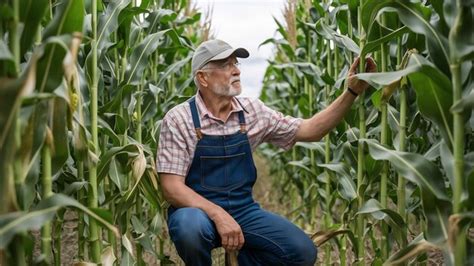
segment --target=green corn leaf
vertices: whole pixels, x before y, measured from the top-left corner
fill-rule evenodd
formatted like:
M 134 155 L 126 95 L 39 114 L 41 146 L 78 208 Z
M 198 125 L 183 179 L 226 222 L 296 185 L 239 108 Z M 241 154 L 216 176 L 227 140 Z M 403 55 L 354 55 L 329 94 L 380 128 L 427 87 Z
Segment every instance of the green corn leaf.
M 138 239 L 139 244 L 140 244 L 144 249 L 145 250 L 154 255 L 155 258 L 158 258 L 159 256 L 154 247 L 152 240 L 152 235 L 149 233 L 144 233 L 146 234 L 142 234 Z
M 337 173 L 337 181 L 340 185 L 339 187 L 339 191 L 342 197 L 350 202 L 357 198 L 356 186 L 350 173 L 350 170 L 347 164 L 343 163 L 333 163 L 329 164 L 318 164 L 319 167 L 322 167 L 334 172 Z
M 0 60 L 14 61 L 13 60 L 13 56 L 5 42 L 2 40 L 0 40 Z
M 97 49 L 101 54 L 105 49 L 113 44 L 109 41 L 109 37 L 113 32 L 117 30 L 119 26 L 118 19 L 120 12 L 126 7 L 127 7 L 131 0 L 120 0 L 116 1 L 111 1 L 107 6 L 107 8 L 104 13 L 100 15 L 98 23 L 97 38 Z
M 163 86 L 163 83 L 170 77 L 175 74 L 179 71 L 187 64 L 191 61 L 191 57 L 189 56 L 181 60 L 176 62 L 170 65 L 165 69 L 161 75 L 161 77 L 156 85 L 159 87 Z
M 69 43 L 71 43 L 72 37 L 68 34 L 49 37 L 41 46 L 43 53 L 40 60 L 38 62 L 38 68 L 36 74 L 36 91 L 40 93 L 53 92 L 62 82 L 64 77 L 63 62 L 64 58 L 69 51 Z
M 312 63 L 302 62 L 292 62 L 288 63 L 285 63 L 272 66 L 276 69 L 281 70 L 291 69 L 295 71 L 296 75 L 301 78 L 305 77 L 310 80 L 314 79 L 317 84 L 321 86 L 328 84 L 332 85 L 335 83 L 334 79 L 327 74 L 322 72 L 320 68 Z
M 453 186 L 454 188 L 454 161 L 454 157 L 452 153 L 449 149 L 449 148 L 443 140 L 440 145 L 439 151 L 441 160 L 441 163 L 446 174 L 450 182 L 452 188 Z
M 402 217 L 396 212 L 392 210 L 387 208 L 383 208 L 378 200 L 374 199 L 369 199 L 369 200 L 365 202 L 363 206 L 361 207 L 357 213 L 358 214 L 371 214 L 375 219 L 379 220 L 388 219 L 390 225 L 395 226 L 399 229 L 400 229 L 406 226 L 406 225 Z
M 147 230 L 140 220 L 135 216 L 137 215 L 133 215 L 131 218 L 132 225 L 135 232 L 139 234 L 143 234 L 146 233 Z
M 467 192 L 468 196 L 465 202 L 466 202 L 467 208 L 469 210 L 474 210 L 474 152 L 471 152 L 465 155 L 465 174 L 466 178 L 465 185 Z
M 150 170 L 147 170 L 147 174 L 144 176 L 147 178 L 143 178 L 141 183 L 140 186 L 141 192 L 151 206 L 156 209 L 161 209 L 166 208 L 168 207 L 162 205 L 165 201 L 158 190 L 157 181 L 156 171 L 151 172 L 150 174 Z M 151 178 L 153 178 L 156 180 L 152 181 L 151 182 Z
M 108 175 L 112 181 L 117 187 L 121 192 L 127 190 L 128 186 L 128 177 L 126 172 L 120 161 L 116 160 L 114 155 L 111 160 L 110 162 Z
M 56 194 L 39 202 L 37 206 L 31 212 L 16 212 L 3 215 L 0 216 L 0 248 L 4 249 L 15 235 L 21 232 L 32 229 L 38 229 L 45 223 L 53 219 L 57 211 L 62 208 L 67 206 L 74 207 L 89 215 L 91 217 L 96 220 L 105 227 L 113 232 L 117 237 L 119 234 L 117 228 L 83 205 L 73 199 L 61 194 Z
M 58 36 L 66 34 L 70 34 L 74 32 L 82 32 L 83 21 L 84 15 L 84 5 L 83 0 L 61 0 L 56 7 L 55 15 L 53 19 L 46 27 L 42 35 L 43 41 L 53 36 Z
M 158 211 L 155 216 L 154 216 L 150 225 L 150 226 L 149 230 L 156 235 L 160 235 L 162 233 L 163 225 L 163 219 L 160 213 Z
M 474 91 L 471 91 L 471 92 L 469 95 L 465 96 L 460 100 L 453 104 L 453 105 L 450 109 L 451 112 L 460 112 L 471 109 L 471 111 L 474 107 Z
M 396 171 L 402 176 L 410 181 L 415 183 L 420 187 L 422 195 L 423 209 L 428 221 L 428 226 L 429 230 L 425 233 L 428 240 L 433 243 L 437 243 L 446 241 L 448 237 L 447 220 L 450 209 L 450 204 L 444 183 L 444 179 L 442 174 L 436 165 L 426 159 L 421 155 L 413 153 L 391 150 L 381 145 L 374 140 L 365 139 L 360 140 L 368 144 L 370 155 L 376 160 L 388 160 Z
M 345 48 L 351 51 L 356 54 L 360 54 L 360 49 L 358 45 L 351 39 L 348 37 L 344 35 L 342 35 L 333 30 L 321 20 L 319 20 L 314 26 L 315 30 L 326 39 L 334 41 L 339 47 Z
M 363 57 L 369 53 L 370 53 L 380 48 L 380 45 L 388 42 L 403 35 L 404 34 L 409 32 L 409 29 L 405 26 L 402 27 L 376 40 L 371 41 L 366 44 L 360 53 L 360 56 Z
M 291 161 L 287 163 L 287 164 L 295 167 L 299 169 L 301 169 L 311 174 L 314 174 L 312 170 L 306 166 L 304 162 L 302 161 Z
M 138 145 L 140 144 L 127 144 L 129 145 L 118 147 L 112 147 L 105 153 L 101 156 L 100 161 L 98 165 L 98 182 L 100 182 L 108 172 L 118 170 L 114 173 L 119 173 L 115 176 L 120 177 L 120 170 L 117 164 L 121 163 L 123 168 L 123 165 L 128 164 L 130 158 L 135 158 L 143 154 L 143 150 Z M 120 158 L 116 157 L 121 155 L 120 162 L 114 162 Z M 122 187 L 122 183 L 118 187 Z M 110 165 L 113 163 L 115 165 Z M 115 170 L 110 170 L 112 168 Z
M 35 37 L 41 25 L 41 20 L 42 20 L 49 5 L 49 0 L 20 0 L 20 20 L 24 25 L 22 33 L 20 38 L 20 54 L 23 55 L 31 48 Z
M 157 31 L 158 30 L 161 23 L 166 24 L 172 21 L 175 21 L 177 17 L 177 13 L 172 10 L 166 9 L 160 9 L 158 10 L 150 13 L 146 20 L 149 23 L 147 27 L 147 34 L 151 34 Z
M 474 60 L 474 30 L 472 26 L 474 22 L 472 5 L 466 4 L 466 6 L 461 8 L 457 8 L 457 12 L 456 18 L 453 25 L 452 25 L 449 37 L 449 41 L 451 56 L 454 60 L 458 60 L 462 61 L 467 60 Z
M 14 60 L 13 55 L 4 41 L 0 39 L 0 76 L 5 76 L 16 77 L 16 72 L 14 64 Z
M 363 14 L 367 14 L 362 17 L 362 24 L 367 33 L 370 31 L 377 15 L 382 11 L 387 11 L 390 9 L 383 9 L 386 7 L 391 7 L 397 12 L 401 21 L 413 32 L 424 35 L 427 39 L 427 45 L 432 59 L 435 63 L 437 67 L 441 69 L 445 73 L 449 73 L 449 63 L 450 61 L 447 37 L 441 34 L 429 21 L 429 14 L 425 14 L 430 10 L 419 3 L 415 4 L 407 0 L 397 1 L 399 0 L 368 0 L 364 5 L 362 10 Z
M 285 27 L 279 22 L 277 18 L 273 17 L 274 22 L 277 24 L 277 31 L 282 35 L 285 40 L 288 40 L 288 35 L 286 31 L 286 27 Z
M 62 62 L 69 48 L 69 44 L 72 39 L 71 34 L 75 32 L 82 32 L 83 21 L 84 5 L 82 0 L 64 0 L 57 7 L 57 11 L 54 18 L 44 31 L 43 38 L 45 41 L 44 53 L 38 64 L 36 91 L 41 92 L 51 92 L 55 90 L 63 80 L 63 69 Z
M 68 137 L 67 118 L 68 106 L 66 101 L 62 98 L 56 97 L 54 101 L 54 105 L 52 115 L 52 125 L 51 125 L 53 136 L 53 143 L 54 143 L 52 155 L 52 174 L 53 176 L 57 175 L 65 163 L 69 156 L 69 150 Z
M 0 128 L 2 129 L 0 132 L 0 197 L 2 204 L 0 208 L 0 214 L 7 210 L 13 210 L 17 209 L 17 205 L 15 196 L 14 178 L 13 172 L 11 167 L 14 163 L 15 155 L 17 151 L 14 133 L 19 110 L 22 102 L 22 96 L 28 95 L 34 90 L 35 76 L 37 66 L 37 62 L 39 57 L 38 53 L 33 53 L 28 66 L 18 79 L 0 78 Z
M 162 42 L 162 38 L 166 35 L 170 36 L 175 42 L 177 35 L 175 31 L 171 29 L 167 29 L 147 36 L 145 38 L 140 44 L 133 49 L 131 57 L 129 61 L 130 63 L 127 67 L 125 75 L 125 84 L 137 85 L 140 83 L 143 72 L 147 65 L 149 55 L 155 51 Z
M 440 199 L 445 200 L 449 200 L 444 183 L 443 176 L 436 165 L 426 159 L 421 155 L 413 153 L 391 150 L 383 146 L 374 140 L 364 139 L 362 141 L 368 144 L 369 148 L 370 154 L 375 160 L 388 160 L 392 163 L 394 168 L 402 175 L 412 182 L 416 183 L 421 189 L 428 191 Z
M 99 132 L 100 132 L 107 135 L 109 137 L 110 137 L 113 143 L 113 144 L 118 145 L 120 144 L 120 139 L 116 132 L 114 132 L 114 131 L 106 121 L 99 117 L 98 120 L 98 124 Z
M 306 149 L 313 150 L 319 153 L 319 155 L 323 156 L 325 153 L 324 147 L 324 143 L 320 142 L 297 142 L 295 145 L 295 146 L 300 147 L 302 147 Z
M 437 125 L 443 137 L 451 147 L 454 139 L 452 132 L 453 125 L 452 116 L 449 111 L 452 104 L 452 86 L 448 77 L 446 76 L 430 62 L 418 54 L 411 54 L 407 68 L 394 72 L 374 73 L 364 73 L 356 75 L 361 79 L 365 80 L 376 87 L 385 86 L 393 84 L 405 76 L 407 76 L 416 92 L 418 106 L 422 114 Z
M 454 142 L 454 139 L 452 131 L 453 125 L 453 117 L 449 111 L 449 110 L 452 105 L 452 85 L 448 78 L 440 71 L 429 63 L 427 60 L 420 56 L 412 57 L 418 64 L 423 66 L 420 72 L 410 73 L 408 77 L 417 94 L 417 103 L 421 113 L 436 124 L 447 144 L 451 147 Z

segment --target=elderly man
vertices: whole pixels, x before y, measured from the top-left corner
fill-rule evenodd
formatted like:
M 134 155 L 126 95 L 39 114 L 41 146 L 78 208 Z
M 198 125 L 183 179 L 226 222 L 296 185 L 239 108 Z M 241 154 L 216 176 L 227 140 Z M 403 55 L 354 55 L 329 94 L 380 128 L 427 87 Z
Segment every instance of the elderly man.
M 166 114 L 162 122 L 157 159 L 157 166 L 165 198 L 170 204 L 168 223 L 169 232 L 179 254 L 187 265 L 211 265 L 211 249 L 221 246 L 228 250 L 239 250 L 238 260 L 240 265 L 314 265 L 317 251 L 311 239 L 300 229 L 285 218 L 261 209 L 252 196 L 252 188 L 257 177 L 252 152 L 261 142 L 269 142 L 284 149 L 290 149 L 296 141 L 318 141 L 339 123 L 358 95 L 369 86 L 354 77 L 358 63 L 357 59 L 349 70 L 348 89 L 324 110 L 308 119 L 293 118 L 271 109 L 257 99 L 237 98 L 241 91 L 240 72 L 237 58 L 248 58 L 249 52 L 243 48 L 235 49 L 222 40 L 209 40 L 198 46 L 192 59 L 192 71 L 198 91 L 190 100 L 175 107 Z M 375 63 L 369 58 L 368 71 L 375 71 Z

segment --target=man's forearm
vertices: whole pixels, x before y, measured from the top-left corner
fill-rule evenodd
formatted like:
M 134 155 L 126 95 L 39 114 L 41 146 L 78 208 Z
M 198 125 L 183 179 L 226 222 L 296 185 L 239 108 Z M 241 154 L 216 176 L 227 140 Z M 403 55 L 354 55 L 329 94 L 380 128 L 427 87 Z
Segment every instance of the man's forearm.
M 322 138 L 335 127 L 339 124 L 347 112 L 351 107 L 355 99 L 354 95 L 347 91 L 342 94 L 326 108 L 309 119 L 304 120 L 297 135 L 297 141 L 318 141 Z
M 173 181 L 167 180 L 163 182 L 162 178 L 162 186 L 165 198 L 171 205 L 177 208 L 186 207 L 193 207 L 202 209 L 212 220 L 216 213 L 216 212 L 222 208 L 206 199 L 187 186 L 183 183 L 178 181 Z

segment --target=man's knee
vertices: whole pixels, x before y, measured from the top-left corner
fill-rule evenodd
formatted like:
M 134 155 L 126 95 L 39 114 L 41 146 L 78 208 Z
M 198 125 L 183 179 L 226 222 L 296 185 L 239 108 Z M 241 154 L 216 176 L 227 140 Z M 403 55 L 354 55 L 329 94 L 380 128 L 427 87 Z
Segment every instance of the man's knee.
M 302 265 L 300 266 L 314 265 L 315 262 L 317 258 L 317 249 L 313 242 L 309 238 L 304 241 L 295 242 L 293 245 L 292 257 L 291 260 L 293 265 Z
M 171 238 L 174 243 L 178 245 L 192 246 L 207 241 L 212 241 L 213 235 L 213 225 L 208 216 L 201 209 L 195 208 L 180 208 L 175 211 L 169 218 L 168 225 Z

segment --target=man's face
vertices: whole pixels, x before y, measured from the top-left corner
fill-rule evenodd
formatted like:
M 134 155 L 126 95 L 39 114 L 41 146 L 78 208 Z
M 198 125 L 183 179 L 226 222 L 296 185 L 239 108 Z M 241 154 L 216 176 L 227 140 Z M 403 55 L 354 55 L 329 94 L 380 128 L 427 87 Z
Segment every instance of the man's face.
M 208 87 L 211 91 L 220 96 L 238 96 L 241 92 L 240 71 L 238 67 L 238 62 L 235 56 L 232 56 L 223 60 L 213 61 L 210 62 L 201 70 L 207 72 L 208 78 Z

